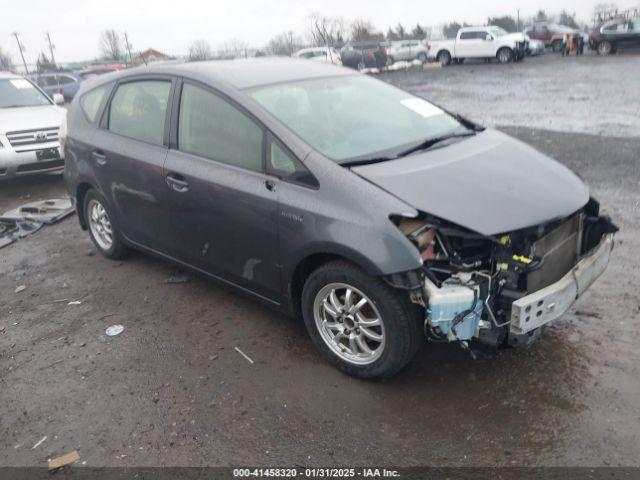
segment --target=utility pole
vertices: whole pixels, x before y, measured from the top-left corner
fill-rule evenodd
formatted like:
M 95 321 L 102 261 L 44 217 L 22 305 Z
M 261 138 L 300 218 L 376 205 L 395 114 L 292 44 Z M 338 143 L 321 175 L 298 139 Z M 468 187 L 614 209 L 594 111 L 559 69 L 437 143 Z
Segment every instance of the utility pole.
M 51 61 L 54 66 L 56 66 L 56 64 L 53 51 L 55 47 L 56 46 L 52 44 L 49 32 L 46 32 L 46 36 L 48 43 L 51 57 Z
M 520 14 L 520 9 L 517 9 L 517 31 L 520 31 L 520 21 L 519 19 L 520 17 L 519 12 Z
M 125 48 L 127 49 L 129 57 L 129 63 L 131 64 L 133 61 L 131 50 L 131 45 L 129 42 L 127 33 L 125 30 L 124 34 L 125 42 Z M 145 64 L 146 66 L 146 60 L 142 56 L 143 61 Z
M 13 31 L 12 35 L 16 38 L 16 40 L 20 53 L 23 63 L 26 75 L 29 75 L 29 73 L 24 56 L 23 52 L 23 48 L 22 45 L 19 40 L 18 33 Z

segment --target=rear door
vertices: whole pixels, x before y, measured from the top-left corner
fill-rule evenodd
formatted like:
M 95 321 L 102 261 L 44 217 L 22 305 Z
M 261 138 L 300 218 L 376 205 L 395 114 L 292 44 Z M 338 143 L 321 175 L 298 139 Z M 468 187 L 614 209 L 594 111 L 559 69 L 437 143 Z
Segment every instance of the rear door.
M 265 133 L 261 125 L 245 110 L 218 92 L 201 84 L 185 80 L 174 102 L 177 122 L 173 129 L 172 147 L 167 158 L 165 173 L 167 190 L 171 206 L 171 223 L 173 238 L 172 255 L 182 261 L 227 281 L 275 301 L 280 301 L 280 286 L 278 248 L 277 180 L 263 173 Z
M 464 31 L 466 32 L 461 32 L 456 42 L 455 49 L 455 53 L 457 58 L 478 57 L 483 56 L 484 39 L 485 33 L 476 31 Z
M 119 228 L 129 240 L 155 250 L 164 251 L 168 246 L 169 215 L 163 169 L 168 149 L 169 103 L 176 79 L 166 76 L 142 76 L 122 79 L 115 87 L 103 114 L 100 126 L 93 138 L 91 157 L 98 182 L 115 216 Z

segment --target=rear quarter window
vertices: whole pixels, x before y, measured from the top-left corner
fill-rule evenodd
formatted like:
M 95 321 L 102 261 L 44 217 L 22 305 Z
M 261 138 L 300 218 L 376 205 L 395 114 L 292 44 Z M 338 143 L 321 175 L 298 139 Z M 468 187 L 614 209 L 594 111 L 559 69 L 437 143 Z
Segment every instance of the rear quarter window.
M 80 106 L 87 119 L 92 123 L 96 122 L 99 114 L 100 108 L 107 94 L 112 87 L 112 84 L 107 84 L 96 88 L 84 94 L 80 100 Z

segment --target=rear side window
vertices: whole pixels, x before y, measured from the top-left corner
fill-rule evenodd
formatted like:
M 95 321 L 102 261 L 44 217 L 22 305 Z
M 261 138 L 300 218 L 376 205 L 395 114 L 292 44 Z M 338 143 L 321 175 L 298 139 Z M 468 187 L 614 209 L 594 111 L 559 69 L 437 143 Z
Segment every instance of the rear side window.
M 72 77 L 64 75 L 59 75 L 58 78 L 58 83 L 61 85 L 69 84 L 74 82 L 75 81 Z
M 182 91 L 179 114 L 178 133 L 178 148 L 183 151 L 239 167 L 255 171 L 262 171 L 262 145 L 263 131 L 253 120 L 223 99 L 208 91 L 185 82 Z
M 80 106 L 88 120 L 92 123 L 96 122 L 99 112 L 100 107 L 106 95 L 111 88 L 112 84 L 107 84 L 90 91 L 83 95 L 80 101 Z
M 109 130 L 115 133 L 138 140 L 157 145 L 163 145 L 165 118 L 172 82 L 163 80 L 141 80 L 121 84 L 117 89 L 111 101 L 109 113 Z

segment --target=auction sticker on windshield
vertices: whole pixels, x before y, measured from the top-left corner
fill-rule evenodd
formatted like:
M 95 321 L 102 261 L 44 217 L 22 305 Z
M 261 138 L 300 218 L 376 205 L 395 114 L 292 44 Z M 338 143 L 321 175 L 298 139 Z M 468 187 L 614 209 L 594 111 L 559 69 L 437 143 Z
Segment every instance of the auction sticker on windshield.
M 410 109 L 424 117 L 427 118 L 442 114 L 445 112 L 439 108 L 420 98 L 414 97 L 400 101 L 400 103 L 404 106 Z

